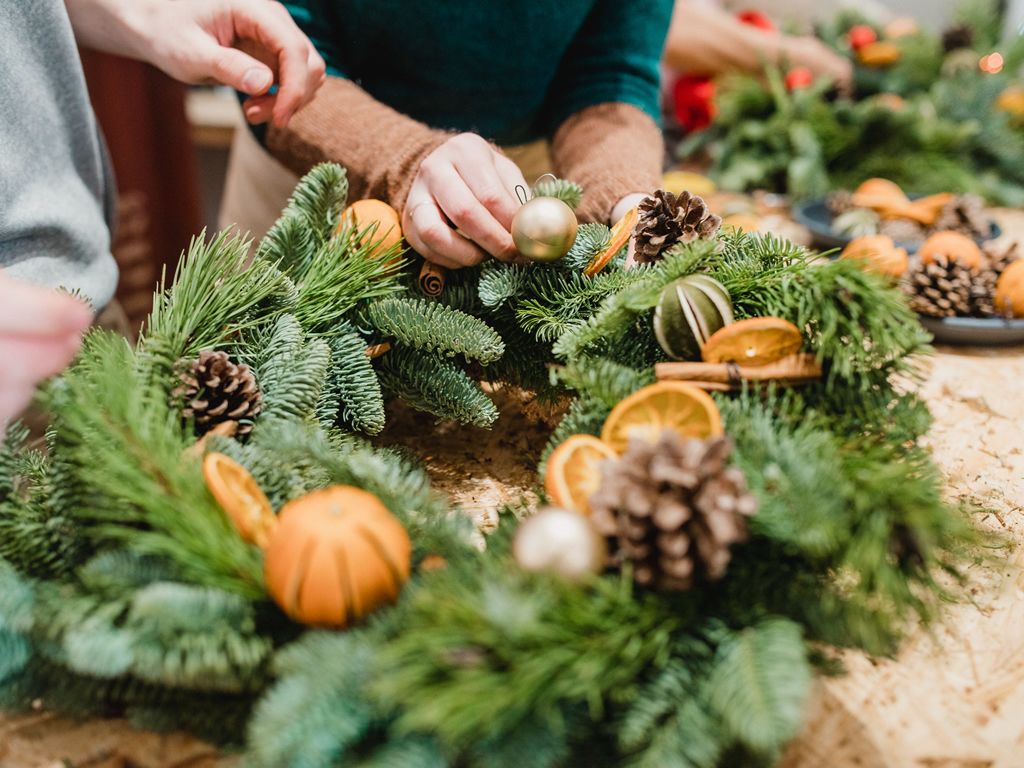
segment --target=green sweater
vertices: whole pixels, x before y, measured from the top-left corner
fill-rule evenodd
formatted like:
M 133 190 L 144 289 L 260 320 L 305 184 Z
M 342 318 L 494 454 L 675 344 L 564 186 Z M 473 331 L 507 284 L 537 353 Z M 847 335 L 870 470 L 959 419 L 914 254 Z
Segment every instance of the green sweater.
M 589 106 L 610 101 L 632 104 L 659 120 L 659 63 L 674 1 L 670 0 L 287 0 L 286 6 L 326 60 L 329 74 L 354 80 L 378 100 L 430 126 L 445 129 L 476 132 L 501 144 L 518 144 L 551 135 L 565 118 Z

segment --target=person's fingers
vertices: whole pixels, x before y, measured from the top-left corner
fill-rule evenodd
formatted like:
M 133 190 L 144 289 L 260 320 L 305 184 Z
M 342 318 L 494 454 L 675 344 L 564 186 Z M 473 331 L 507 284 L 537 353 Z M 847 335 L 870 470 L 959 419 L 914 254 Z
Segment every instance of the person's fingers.
M 241 92 L 251 96 L 264 94 L 270 89 L 274 81 L 272 69 L 248 54 L 235 48 L 218 45 L 212 41 L 196 54 L 200 61 L 205 60 L 205 77 L 210 77 Z
M 502 157 L 485 145 L 480 151 L 460 156 L 455 159 L 455 168 L 474 196 L 490 213 L 506 232 L 510 231 L 513 218 L 520 205 L 515 195 L 514 186 L 507 186 L 497 167 L 497 160 Z
M 450 268 L 456 268 L 478 264 L 486 258 L 485 252 L 474 244 L 454 231 L 444 220 L 441 210 L 422 185 L 418 189 L 411 191 L 403 219 L 405 237 L 417 252 L 428 260 Z
M 273 123 L 280 127 L 285 125 L 297 109 L 311 97 L 309 70 L 310 60 L 308 40 L 295 24 L 285 8 L 278 3 L 237 0 L 233 7 L 234 26 L 238 37 L 256 40 L 276 56 L 279 79 L 278 97 L 273 110 Z
M 93 313 L 85 303 L 70 296 L 45 288 L 3 278 L 0 281 L 0 333 L 41 337 L 56 336 L 62 337 L 83 332 L 93 322 Z
M 424 168 L 428 188 L 443 212 L 459 231 L 491 255 L 500 259 L 511 259 L 517 252 L 510 233 L 475 196 L 473 192 L 453 165 L 448 163 L 438 163 Z M 490 182 L 494 187 L 498 184 L 497 180 Z
M 504 155 L 494 154 L 494 166 L 504 188 L 510 190 L 515 203 L 515 212 L 522 206 L 516 191 L 517 186 L 521 187 L 529 194 L 530 187 L 527 183 L 519 167 L 511 160 Z
M 276 95 L 268 94 L 250 98 L 245 100 L 243 104 L 243 112 L 248 123 L 254 125 L 259 125 L 268 122 L 272 117 L 274 105 L 276 102 Z
M 0 335 L 0 360 L 8 361 L 0 375 L 0 386 L 11 386 L 18 384 L 33 385 L 60 372 L 72 361 L 80 346 L 81 340 L 77 334 L 51 339 L 41 339 L 41 337 Z

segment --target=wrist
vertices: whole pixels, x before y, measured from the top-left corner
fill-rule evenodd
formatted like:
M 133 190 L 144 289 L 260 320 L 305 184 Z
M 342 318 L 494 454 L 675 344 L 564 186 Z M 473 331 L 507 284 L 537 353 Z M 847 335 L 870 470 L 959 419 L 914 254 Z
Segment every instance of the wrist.
M 155 40 L 152 31 L 156 25 L 153 21 L 157 8 L 157 0 L 64 0 L 76 37 L 83 46 L 110 53 L 149 61 Z

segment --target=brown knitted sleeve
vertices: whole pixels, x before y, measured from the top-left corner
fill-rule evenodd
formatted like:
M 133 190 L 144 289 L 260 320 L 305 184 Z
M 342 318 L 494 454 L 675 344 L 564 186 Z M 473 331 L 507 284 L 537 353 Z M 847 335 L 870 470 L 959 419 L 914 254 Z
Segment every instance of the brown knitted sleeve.
M 664 150 L 662 134 L 655 121 L 640 109 L 625 103 L 606 103 L 589 107 L 569 117 L 557 130 L 552 142 L 552 157 L 556 175 L 576 182 L 583 186 L 585 194 L 577 214 L 581 220 L 608 223 L 614 206 L 625 196 L 632 193 L 649 193 L 660 187 Z
M 277 159 L 301 176 L 320 161 L 338 162 L 347 168 L 352 199 L 372 197 L 386 201 L 399 210 L 403 208 L 410 186 L 422 160 L 432 151 L 451 137 L 449 133 L 431 128 L 376 100 L 352 81 L 331 77 L 320 89 L 316 97 L 293 117 L 286 128 L 271 127 L 267 134 L 267 148 Z

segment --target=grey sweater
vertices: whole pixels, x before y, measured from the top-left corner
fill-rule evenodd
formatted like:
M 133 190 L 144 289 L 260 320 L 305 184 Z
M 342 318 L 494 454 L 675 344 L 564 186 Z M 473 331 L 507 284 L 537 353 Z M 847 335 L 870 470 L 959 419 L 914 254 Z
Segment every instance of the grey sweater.
M 90 103 L 70 23 L 62 0 L 6 0 L 0 3 L 0 265 L 8 275 L 43 285 L 80 290 L 98 309 L 110 301 L 117 283 L 117 269 L 110 250 L 114 189 L 104 146 Z

